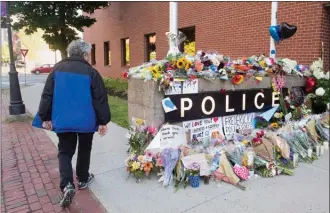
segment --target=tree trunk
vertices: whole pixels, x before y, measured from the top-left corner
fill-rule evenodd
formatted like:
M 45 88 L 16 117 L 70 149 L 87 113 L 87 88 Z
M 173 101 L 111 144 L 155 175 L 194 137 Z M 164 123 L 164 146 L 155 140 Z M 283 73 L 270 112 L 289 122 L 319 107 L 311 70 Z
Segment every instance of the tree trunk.
M 62 60 L 68 57 L 67 55 L 67 51 L 65 50 L 61 50 L 61 58 Z

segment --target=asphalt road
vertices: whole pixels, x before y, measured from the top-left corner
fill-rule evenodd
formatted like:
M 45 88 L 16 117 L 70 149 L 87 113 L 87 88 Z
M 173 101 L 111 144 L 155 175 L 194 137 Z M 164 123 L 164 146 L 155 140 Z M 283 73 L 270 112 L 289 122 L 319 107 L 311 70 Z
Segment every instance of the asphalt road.
M 47 78 L 48 74 L 42 74 L 38 75 L 32 74 L 28 71 L 27 70 L 26 79 L 26 84 L 28 85 L 32 85 L 36 83 L 45 83 Z M 9 76 L 8 71 L 9 73 L 9 68 L 7 67 L 1 67 L 1 87 L 2 89 L 6 89 L 9 88 Z M 17 69 L 18 73 L 19 82 L 21 86 L 24 86 L 25 84 L 25 76 L 24 69 Z

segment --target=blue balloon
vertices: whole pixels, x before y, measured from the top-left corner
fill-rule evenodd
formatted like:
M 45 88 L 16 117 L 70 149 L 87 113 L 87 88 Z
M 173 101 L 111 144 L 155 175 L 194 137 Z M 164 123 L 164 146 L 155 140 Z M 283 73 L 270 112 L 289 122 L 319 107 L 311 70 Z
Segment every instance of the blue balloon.
M 279 26 L 270 26 L 269 31 L 272 38 L 277 42 L 279 42 L 281 38 L 280 39 Z

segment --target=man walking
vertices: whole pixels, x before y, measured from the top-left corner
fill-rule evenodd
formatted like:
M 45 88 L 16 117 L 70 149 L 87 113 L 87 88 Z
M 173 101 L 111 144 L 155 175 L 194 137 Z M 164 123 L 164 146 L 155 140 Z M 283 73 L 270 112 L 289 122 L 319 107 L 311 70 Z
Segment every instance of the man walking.
M 42 124 L 43 128 L 56 132 L 59 139 L 58 150 L 58 154 L 60 174 L 60 187 L 63 193 L 63 197 L 60 203 L 62 207 L 67 207 L 71 202 L 75 194 L 75 187 L 73 181 L 72 165 L 71 161 L 76 149 L 77 140 L 79 140 L 78 152 L 76 168 L 76 173 L 78 181 L 78 189 L 85 189 L 94 179 L 94 175 L 89 173 L 90 159 L 93 136 L 97 130 L 102 137 L 107 133 L 107 125 L 110 121 L 111 117 L 106 90 L 102 79 L 99 73 L 88 62 L 91 50 L 91 45 L 81 40 L 75 40 L 70 43 L 67 49 L 69 57 L 56 64 L 49 75 L 46 82 L 41 98 L 38 114 L 43 123 Z

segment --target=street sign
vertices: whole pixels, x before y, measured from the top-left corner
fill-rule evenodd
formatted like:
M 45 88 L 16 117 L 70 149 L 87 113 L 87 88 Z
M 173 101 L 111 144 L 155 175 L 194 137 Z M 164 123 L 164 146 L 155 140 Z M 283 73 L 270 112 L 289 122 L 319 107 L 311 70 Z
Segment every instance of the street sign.
M 26 56 L 28 52 L 28 49 L 20 49 L 21 53 L 23 56 L 23 57 L 27 57 Z

